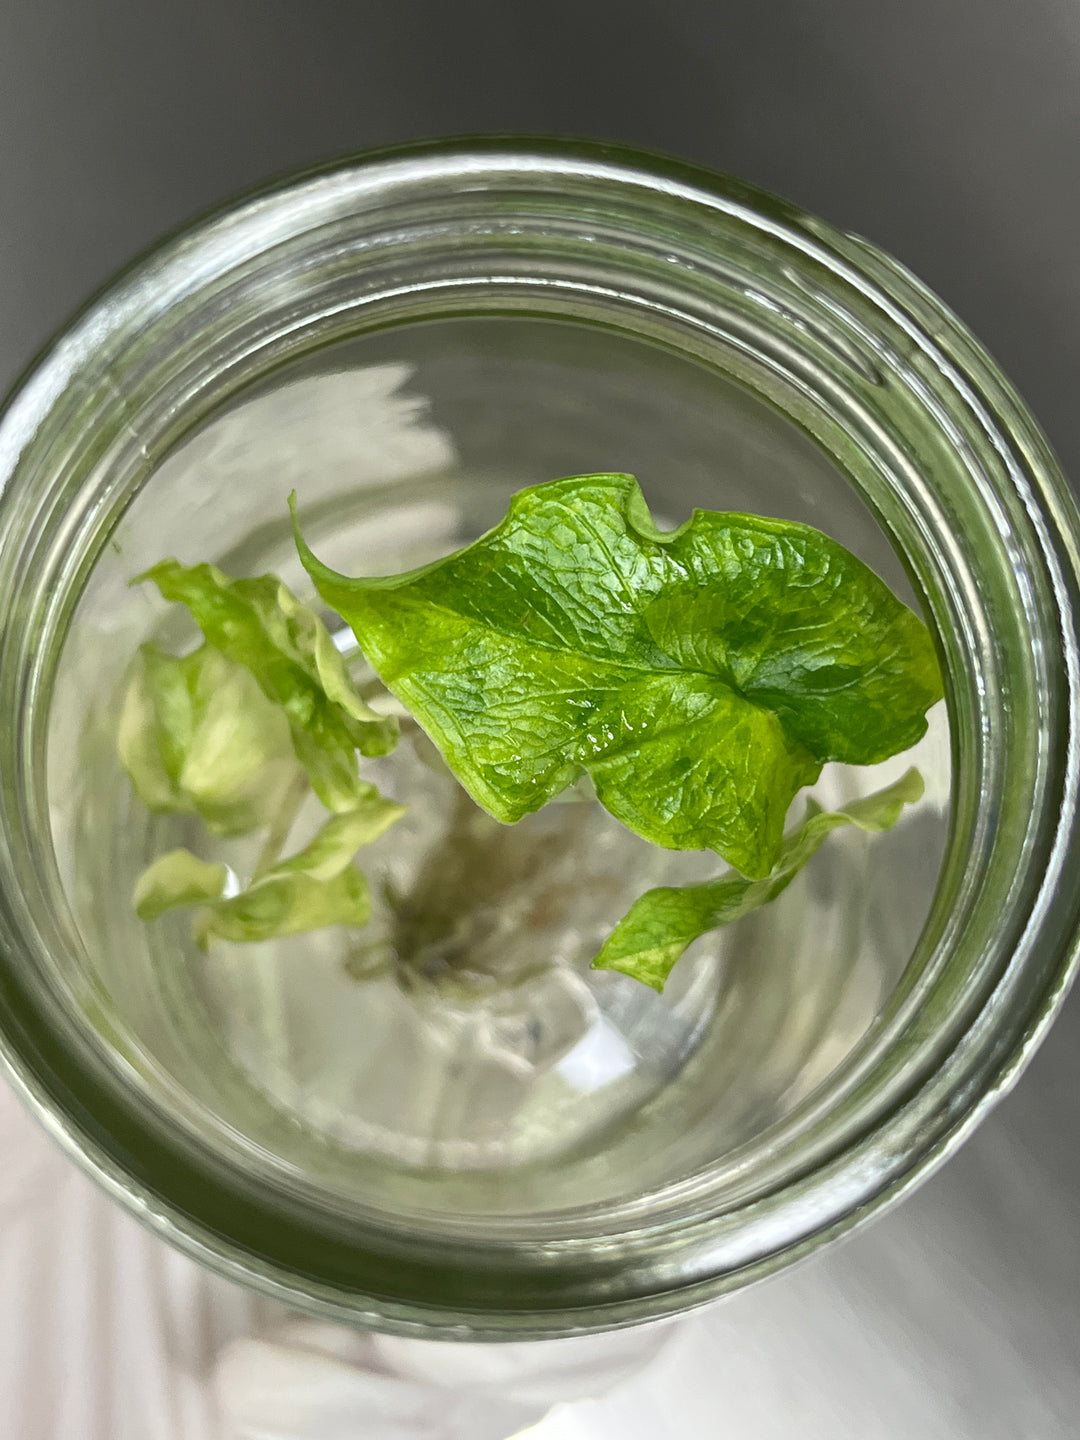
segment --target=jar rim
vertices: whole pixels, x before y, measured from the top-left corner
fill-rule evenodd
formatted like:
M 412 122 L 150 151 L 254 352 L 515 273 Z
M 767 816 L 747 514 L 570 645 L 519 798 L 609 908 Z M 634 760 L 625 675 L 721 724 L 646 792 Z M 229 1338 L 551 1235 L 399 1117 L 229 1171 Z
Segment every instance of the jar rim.
M 386 1266 L 405 1266 L 399 1237 L 382 1233 L 364 1283 L 333 1283 L 334 1266 L 281 1266 L 249 1239 L 263 1222 L 249 1196 L 207 1218 L 188 1184 L 185 1201 L 149 1178 L 192 1160 L 190 1138 L 162 1132 L 156 1165 L 133 1165 L 132 1117 L 112 1110 L 104 1084 L 94 1111 L 76 1055 L 64 1056 L 59 1036 L 36 1036 L 27 997 L 5 978 L 0 995 L 12 1001 L 0 1026 L 0 1048 L 10 1074 L 49 1128 L 90 1172 L 170 1239 L 218 1269 L 307 1307 L 402 1330 L 478 1334 L 562 1333 L 652 1318 L 767 1273 L 891 1204 L 939 1165 L 1018 1076 L 1060 1006 L 1076 969 L 1079 901 L 1056 883 L 1080 852 L 1078 811 L 1080 659 L 1075 628 L 1080 542 L 1075 508 L 1046 443 L 1021 402 L 957 319 L 903 268 L 870 246 L 749 185 L 675 160 L 591 142 L 485 137 L 393 147 L 316 167 L 255 190 L 163 240 L 95 297 L 33 363 L 0 413 L 0 526 L 14 558 L 28 466 L 70 429 L 87 360 L 138 329 L 148 305 L 160 316 L 197 277 L 242 261 L 256 235 L 265 248 L 285 244 L 293 228 L 356 207 L 424 202 L 423 185 L 458 200 L 465 193 L 504 197 L 512 184 L 553 194 L 621 196 L 654 215 L 657 235 L 691 235 L 698 272 L 704 271 L 720 220 L 750 249 L 758 245 L 778 274 L 784 263 L 800 273 L 787 298 L 800 344 L 817 346 L 814 363 L 860 396 L 844 416 L 863 425 L 880 368 L 900 366 L 941 443 L 975 455 L 967 482 L 980 492 L 966 512 L 957 498 L 951 515 L 980 515 L 985 537 L 997 537 L 1001 574 L 1010 566 L 1027 587 L 1014 635 L 978 635 L 994 621 L 957 587 L 951 599 L 929 565 L 917 576 L 932 608 L 970 620 L 969 653 L 981 657 L 978 680 L 998 707 L 1039 704 L 1023 687 L 1046 687 L 1042 739 L 1022 752 L 1041 811 L 995 863 L 1023 868 L 1026 887 L 1014 888 L 1013 942 L 923 1042 L 927 1067 L 916 1085 L 897 1074 L 888 1107 L 860 1111 L 853 1083 L 846 1143 L 777 1182 L 777 1191 L 733 1211 L 718 1213 L 700 1176 L 682 1186 L 682 1220 L 671 1235 L 640 1234 L 630 1205 L 604 1215 L 603 1234 L 623 1224 L 618 1282 L 608 1266 L 537 1301 L 531 1317 L 507 1309 L 505 1293 L 488 1308 L 448 1280 L 467 1262 L 481 1272 L 505 1258 L 505 1245 L 481 1246 L 466 1227 L 448 1240 L 441 1283 L 450 1300 L 400 1302 L 377 1289 Z M 935 531 L 942 479 L 918 473 L 904 504 L 884 518 L 912 552 Z M 996 756 L 985 753 L 986 773 L 956 803 L 968 826 L 965 863 L 989 857 L 1001 831 L 991 833 L 985 789 Z M 988 753 L 986 696 L 953 697 L 958 732 Z M 924 992 L 915 987 L 898 1001 L 887 1044 L 927 1026 Z M 546 1237 L 536 1228 L 528 1244 L 572 1270 L 583 1240 L 556 1227 Z M 6 606 L 29 571 L 25 555 L 0 565 L 0 604 Z M 6 904 L 0 918 L 3 949 L 19 946 L 20 913 Z M 0 758 L 10 777 L 32 762 L 14 749 Z M 706 283 L 673 264 L 673 288 Z M 0 705 L 15 715 L 20 697 L 11 678 Z M 71 507 L 71 492 L 53 502 L 54 522 Z M 814 433 L 810 410 L 798 417 Z

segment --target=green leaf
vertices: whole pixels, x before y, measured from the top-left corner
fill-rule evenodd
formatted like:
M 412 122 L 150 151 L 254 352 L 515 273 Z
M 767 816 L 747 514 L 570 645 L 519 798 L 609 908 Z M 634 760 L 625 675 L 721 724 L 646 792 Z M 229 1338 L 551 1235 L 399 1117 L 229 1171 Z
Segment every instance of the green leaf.
M 198 814 L 214 835 L 244 834 L 265 824 L 277 813 L 291 785 L 301 776 L 284 711 L 267 699 L 248 670 L 231 662 L 207 643 L 185 657 L 172 656 L 153 643 L 142 646 L 135 660 L 121 715 L 118 740 L 119 754 L 137 793 L 151 811 Z
M 133 897 L 133 907 L 141 920 L 152 921 L 171 909 L 204 904 L 219 898 L 225 886 L 227 873 L 225 865 L 207 863 L 199 859 L 186 849 L 178 848 L 161 856 L 151 864 L 138 880 Z
M 370 916 L 370 898 L 364 875 L 351 863 L 359 849 L 375 840 L 404 813 L 406 807 L 386 799 L 369 786 L 353 811 L 332 815 L 308 845 L 294 855 L 257 874 L 247 888 L 234 896 L 222 898 L 227 872 L 225 866 L 208 864 L 181 848 L 157 859 L 139 879 L 134 896 L 135 911 L 144 920 L 154 920 L 171 908 L 203 906 L 193 930 L 202 949 L 214 938 L 238 942 L 260 941 L 341 924 L 361 927 Z
M 164 560 L 136 579 L 154 581 L 165 599 L 186 605 L 209 643 L 231 661 L 248 669 L 269 701 L 280 707 L 288 721 L 295 753 L 319 798 L 332 811 L 350 810 L 365 791 L 358 773 L 356 750 L 369 757 L 390 752 L 397 740 L 397 720 L 376 714 L 360 697 L 328 632 L 313 612 L 303 606 L 274 575 L 232 581 L 211 564 L 186 567 L 175 560 Z
M 659 532 L 632 476 L 593 474 L 520 491 L 497 528 L 448 559 L 397 577 L 352 580 L 321 565 L 296 529 L 297 548 L 323 599 L 346 618 L 377 674 L 419 720 L 473 799 L 508 824 L 537 809 L 587 771 L 605 808 L 635 832 L 668 849 L 712 848 L 753 879 L 767 876 L 779 856 L 786 813 L 796 790 L 816 779 L 825 760 L 872 763 L 911 746 L 926 730 L 925 712 L 943 693 L 928 630 L 862 562 L 820 532 L 793 522 L 701 511 L 677 531 Z
M 701 935 L 739 920 L 779 896 L 833 830 L 852 824 L 865 831 L 885 831 L 896 823 L 905 805 L 915 803 L 923 794 L 922 776 L 913 768 L 893 785 L 833 812 L 823 812 L 810 800 L 807 817 L 785 840 L 779 862 L 768 877 L 752 881 L 732 872 L 716 880 L 696 885 L 654 888 L 639 898 L 616 927 L 592 963 L 594 968 L 620 971 L 661 991 L 671 970 L 688 946 Z
M 354 811 L 333 815 L 304 849 L 256 876 L 248 888 L 236 896 L 218 902 L 196 920 L 195 937 L 204 950 L 215 937 L 236 943 L 259 941 L 337 925 L 363 926 L 370 916 L 371 904 L 367 883 L 361 872 L 351 863 L 359 848 L 374 841 L 405 812 L 405 807 L 381 796 L 371 786 Z
M 302 875 L 321 881 L 332 879 L 341 872 L 361 848 L 375 841 L 406 812 L 407 807 L 381 796 L 373 786 L 367 786 L 367 792 L 353 810 L 332 816 L 305 848 L 293 856 L 278 862 L 255 879 L 253 886 L 291 875 Z
M 206 910 L 196 919 L 194 932 L 197 943 L 205 950 L 214 938 L 242 944 L 257 942 L 339 925 L 362 927 L 370 917 L 370 895 L 365 877 L 353 864 L 347 865 L 330 879 L 322 880 L 303 873 L 266 877 L 239 894 Z

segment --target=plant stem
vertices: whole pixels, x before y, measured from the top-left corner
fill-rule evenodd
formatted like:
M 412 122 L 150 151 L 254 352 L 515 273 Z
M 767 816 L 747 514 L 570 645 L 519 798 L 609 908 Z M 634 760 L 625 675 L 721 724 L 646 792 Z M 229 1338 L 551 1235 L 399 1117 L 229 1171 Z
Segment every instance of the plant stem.
M 270 825 L 264 845 L 256 863 L 253 879 L 259 878 L 275 864 L 307 794 L 308 784 L 307 777 L 300 773 L 294 780 L 286 793 L 279 810 Z

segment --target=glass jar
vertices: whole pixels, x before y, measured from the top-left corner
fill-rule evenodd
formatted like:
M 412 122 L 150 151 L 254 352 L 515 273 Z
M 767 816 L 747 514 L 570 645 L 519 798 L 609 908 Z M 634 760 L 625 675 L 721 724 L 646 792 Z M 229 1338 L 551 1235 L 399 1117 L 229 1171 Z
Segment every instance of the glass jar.
M 0 419 L 0 938 L 0 1033 L 9 1071 L 42 1120 L 90 1172 L 159 1233 L 222 1272 L 311 1311 L 402 1332 L 473 1339 L 571 1334 L 661 1317 L 768 1275 L 881 1212 L 939 1165 L 1016 1078 L 1061 1002 L 1074 968 L 1078 915 L 1077 514 L 1050 452 L 1019 400 L 957 321 L 903 269 L 871 247 L 736 181 L 606 146 L 490 140 L 411 147 L 350 160 L 267 189 L 165 242 L 94 301 L 34 364 Z M 929 805 L 887 837 L 841 837 L 769 913 L 697 948 L 662 999 L 618 976 L 589 976 L 576 952 L 626 908 L 625 886 L 655 883 L 648 861 L 585 806 L 572 823 L 545 810 L 551 883 L 516 910 L 497 887 L 477 904 L 473 951 L 496 956 L 457 985 L 418 966 L 394 971 L 341 936 L 197 961 L 177 927 L 143 928 L 127 908 L 132 877 L 167 834 L 134 805 L 114 753 L 116 701 L 132 651 L 149 633 L 184 638 L 129 579 L 165 554 L 303 581 L 289 548 L 283 498 L 296 484 L 314 547 L 341 569 L 390 571 L 461 543 L 497 519 L 510 492 L 525 484 L 590 469 L 636 472 L 659 519 L 677 524 L 694 504 L 814 522 L 856 551 L 925 612 L 938 638 L 949 697 L 919 758 L 931 778 Z M 445 847 L 433 873 L 456 888 L 512 861 L 508 831 L 467 853 Z M 432 847 L 424 807 L 443 782 L 402 752 L 391 780 L 414 800 L 413 850 Z M 877 787 L 880 775 L 827 774 L 831 798 Z M 402 841 L 384 865 L 411 864 Z

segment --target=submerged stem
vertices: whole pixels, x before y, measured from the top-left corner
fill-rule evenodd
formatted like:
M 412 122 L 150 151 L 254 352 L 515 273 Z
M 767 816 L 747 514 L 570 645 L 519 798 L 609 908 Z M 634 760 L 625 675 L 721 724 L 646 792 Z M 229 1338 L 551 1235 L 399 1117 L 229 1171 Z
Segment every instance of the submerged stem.
M 261 877 L 276 863 L 308 792 L 309 784 L 306 775 L 301 773 L 296 776 L 286 792 L 281 805 L 270 824 L 265 841 L 254 870 L 253 879 Z

